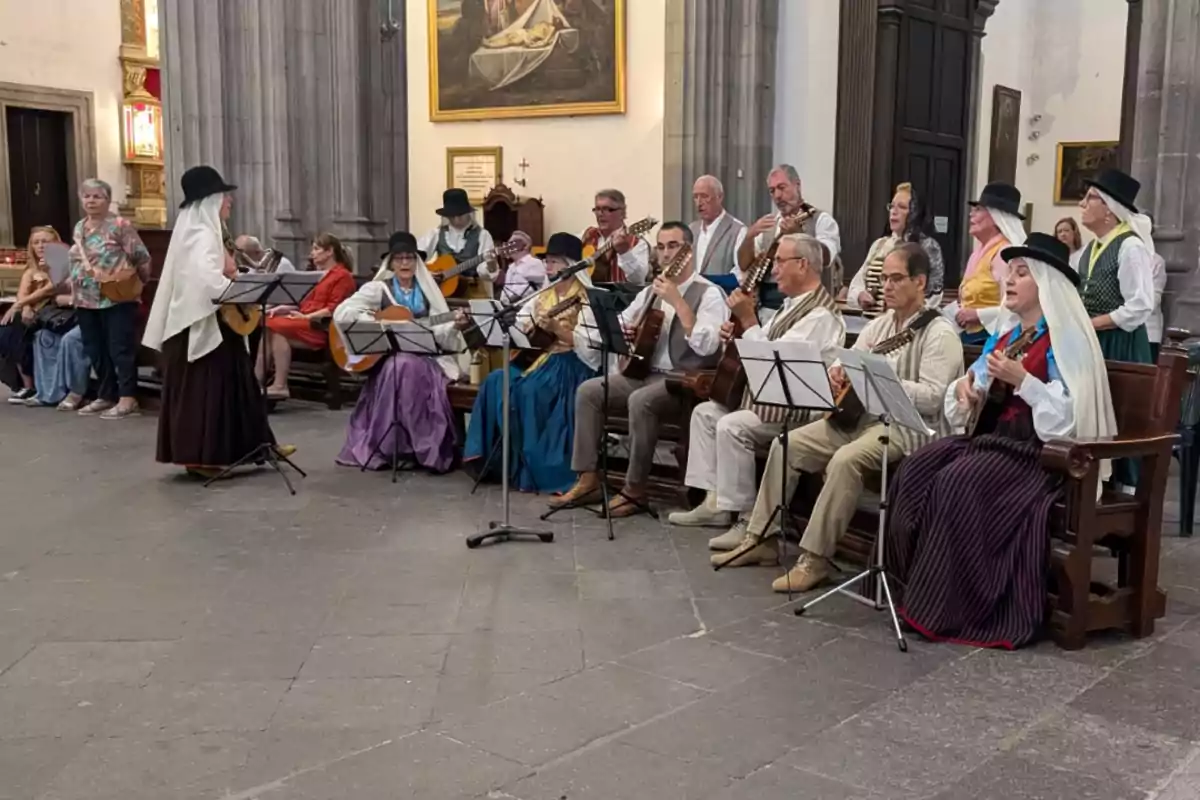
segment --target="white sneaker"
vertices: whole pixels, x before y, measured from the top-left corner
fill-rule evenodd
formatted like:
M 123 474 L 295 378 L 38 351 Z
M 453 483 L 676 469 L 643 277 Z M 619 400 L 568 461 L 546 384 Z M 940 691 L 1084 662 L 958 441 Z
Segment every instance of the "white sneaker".
M 737 548 L 746 536 L 748 524 L 746 519 L 739 518 L 729 530 L 725 533 L 713 538 L 709 542 L 709 549 L 720 552 L 731 551 Z
M 716 509 L 716 492 L 708 492 L 704 501 L 699 505 L 690 511 L 674 512 L 669 515 L 668 520 L 672 525 L 688 527 L 711 527 L 720 528 L 729 524 L 730 512 L 721 512 Z

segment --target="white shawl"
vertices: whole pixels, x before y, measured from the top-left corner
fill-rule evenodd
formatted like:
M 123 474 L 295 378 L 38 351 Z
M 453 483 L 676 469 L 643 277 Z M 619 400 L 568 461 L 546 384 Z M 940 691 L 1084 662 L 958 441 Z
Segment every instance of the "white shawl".
M 1146 215 L 1132 211 L 1098 188 L 1094 187 L 1105 204 L 1120 221 L 1128 225 L 1149 250 L 1152 256 L 1157 255 L 1152 233 L 1152 224 L 1150 218 Z
M 224 275 L 225 256 L 220 215 L 223 194 L 215 194 L 186 207 L 178 215 L 147 323 L 142 344 L 160 352 L 165 341 L 185 330 L 189 330 L 188 347 L 188 362 L 194 362 L 216 349 L 222 340 L 214 303 L 231 283 Z
M 986 208 L 1002 236 L 1008 241 L 1011 246 L 1022 246 L 1026 240 L 1026 234 L 1022 221 L 1015 215 L 1008 212 L 990 208 Z M 1004 320 L 1008 317 L 1002 304 L 996 308 L 978 309 L 979 321 L 990 334 L 994 334 L 1000 321 Z M 980 269 L 991 269 L 991 264 L 979 265 Z M 1000 288 L 1003 294 L 1004 288 L 1002 284 Z
M 469 370 L 470 358 L 466 351 L 466 345 L 460 333 L 452 327 L 439 326 L 442 335 L 437 337 L 443 349 L 452 349 L 459 352 L 453 355 L 438 356 L 439 365 L 451 380 L 457 380 Z M 414 277 L 425 298 L 430 316 L 448 313 L 449 306 L 438 285 L 422 260 L 418 260 L 414 268 Z M 373 280 L 383 283 L 384 291 L 390 296 L 389 281 L 392 272 L 390 255 L 383 257 Z M 391 298 L 395 305 L 396 298 Z

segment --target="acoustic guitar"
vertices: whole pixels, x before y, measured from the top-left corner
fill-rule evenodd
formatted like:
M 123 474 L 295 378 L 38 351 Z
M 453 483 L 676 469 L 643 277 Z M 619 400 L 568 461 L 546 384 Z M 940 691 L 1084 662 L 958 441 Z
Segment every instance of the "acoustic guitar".
M 510 358 L 510 364 L 523 371 L 533 365 L 541 355 L 558 340 L 556 334 L 538 325 L 536 320 L 526 334 L 531 346 L 515 351 Z M 578 294 L 560 301 L 545 312 L 545 319 L 553 319 L 569 311 L 584 302 L 586 295 Z
M 1004 406 L 1013 392 L 1013 387 L 1009 384 L 989 377 L 981 400 L 974 405 L 965 428 L 966 435 L 974 438 L 983 420 L 987 420 L 986 430 L 993 429 Z M 1004 354 L 1008 359 L 1021 360 L 1029 346 L 1031 346 L 1037 337 L 1037 327 L 1025 329 L 1005 350 Z M 968 372 L 968 379 L 973 380 L 972 373 Z
M 620 357 L 619 370 L 625 377 L 632 379 L 643 379 L 650 374 L 652 358 L 663 330 L 665 319 L 665 313 L 661 306 L 661 298 L 652 294 L 640 312 L 632 335 L 629 339 L 631 355 Z M 661 276 L 672 280 L 692 262 L 693 252 L 690 245 L 684 244 L 678 252 L 662 270 Z
M 427 263 L 427 268 L 434 279 L 439 285 L 444 297 L 450 298 L 459 289 L 459 275 L 476 268 L 493 256 L 505 256 L 517 251 L 524 245 L 519 242 L 508 242 L 489 251 L 458 263 L 452 254 L 439 255 L 434 261 Z
M 252 304 L 222 304 L 218 312 L 226 325 L 239 336 L 249 336 L 261 327 L 262 311 L 259 306 Z M 267 250 L 260 262 L 255 262 L 235 245 L 235 241 L 222 222 L 223 243 L 227 253 L 234 258 L 240 273 L 254 272 L 268 274 L 275 272 L 283 257 L 283 253 L 275 250 Z
M 601 236 L 599 228 L 591 227 L 584 233 L 583 259 L 594 264 L 590 275 L 596 282 L 623 282 L 625 276 L 615 262 L 615 245 L 611 238 L 602 245 L 597 245 Z M 653 229 L 659 223 L 655 218 L 646 217 L 625 228 L 626 233 L 634 238 L 639 237 Z
M 363 356 L 351 363 L 352 356 L 346 348 L 345 340 L 334 324 L 330 323 L 329 346 L 332 358 L 336 365 L 343 370 L 352 373 L 361 373 L 369 371 L 383 358 L 385 354 Z M 394 305 L 375 312 L 374 318 L 381 322 L 400 322 L 413 321 L 417 319 L 409 308 L 402 306 Z M 419 322 L 423 327 L 431 328 L 454 320 L 456 315 L 454 311 L 421 318 Z
M 846 430 L 855 428 L 866 410 L 854 391 L 852 386 L 848 380 L 835 397 L 836 410 L 826 413 L 826 420 L 839 429 Z M 909 327 L 895 335 L 876 344 L 870 352 L 877 355 L 885 355 L 900 349 L 914 341 L 918 333 L 940 315 L 938 310 L 926 309 L 919 313 Z
M 726 344 L 712 378 L 707 399 L 711 399 L 729 409 L 740 408 L 747 385 L 747 379 L 735 341 L 745 332 L 738 320 L 733 318 L 733 336 Z M 744 272 L 738 288 L 745 294 L 757 298 L 758 289 L 773 265 L 773 261 L 782 233 L 774 238 L 766 249 L 755 258 Z M 795 214 L 783 218 L 779 227 L 803 224 L 815 213 L 815 209 L 806 206 Z

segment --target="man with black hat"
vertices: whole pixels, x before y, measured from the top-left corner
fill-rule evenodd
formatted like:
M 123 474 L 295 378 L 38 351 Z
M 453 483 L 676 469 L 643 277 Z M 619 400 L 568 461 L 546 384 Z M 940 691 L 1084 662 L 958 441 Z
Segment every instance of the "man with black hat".
M 275 438 L 267 420 L 266 406 L 244 339 L 221 321 L 215 303 L 237 272 L 231 249 L 223 240 L 235 185 L 227 183 L 213 167 L 200 166 L 186 170 L 181 179 L 184 195 L 145 330 L 143 344 L 162 353 L 163 377 L 158 433 L 157 460 L 177 464 L 202 477 L 210 477 Z M 280 448 L 281 455 L 290 455 L 294 447 Z
M 494 249 L 494 240 L 490 233 L 475 220 L 475 209 L 470 203 L 466 191 L 459 188 L 451 188 L 444 191 L 442 206 L 435 211 L 442 220 L 441 225 L 427 232 L 418 239 L 417 248 L 426 253 L 429 263 L 444 255 L 451 255 L 457 264 Z M 497 271 L 491 264 L 485 262 L 477 268 L 478 276 L 490 284 Z
M 1089 188 L 1080 203 L 1082 224 L 1096 237 L 1083 248 L 1078 262 L 1081 281 L 1080 293 L 1097 333 L 1105 359 L 1146 363 L 1152 360 L 1146 325 L 1154 309 L 1154 292 L 1153 279 L 1155 252 L 1149 217 L 1138 212 L 1135 202 L 1141 183 L 1119 170 L 1110 169 L 1087 181 Z
M 1044 620 L 1050 514 L 1062 488 L 1039 467 L 1042 444 L 1053 439 L 1108 437 L 1117 433 L 1104 357 L 1078 292 L 1079 276 L 1069 263 L 1069 247 L 1049 234 L 1032 233 L 1023 246 L 1007 248 L 1001 253 L 1009 268 L 1002 316 L 975 364 L 945 391 L 944 408 L 948 422 L 957 427 L 966 424 L 972 412 L 980 413 L 978 427 L 968 435 L 947 437 L 924 447 L 902 462 L 889 493 L 896 498 L 888 519 L 885 565 L 906 586 L 898 613 L 926 637 L 980 646 L 1014 648 L 1034 639 Z
M 1021 194 L 1015 186 L 1001 182 L 992 182 L 985 186 L 978 200 L 970 202 L 969 231 L 977 243 L 967 263 L 959 289 L 956 323 L 963 329 L 961 337 L 964 344 L 982 345 L 987 339 L 1002 311 L 1003 289 L 1009 268 L 1000 254 L 1005 247 L 1024 243 L 1025 232 L 1021 222 L 1024 218 L 1020 212 Z

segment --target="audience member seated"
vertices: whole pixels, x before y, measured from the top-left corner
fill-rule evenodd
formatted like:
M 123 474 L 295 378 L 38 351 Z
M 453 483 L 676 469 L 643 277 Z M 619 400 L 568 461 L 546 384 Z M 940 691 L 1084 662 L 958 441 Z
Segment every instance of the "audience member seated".
M 54 299 L 55 289 L 44 260 L 45 243 L 61 241 L 53 227 L 42 226 L 31 229 L 28 245 L 28 257 L 18 290 L 16 300 L 0 318 L 0 357 L 5 363 L 0 375 L 13 392 L 8 399 L 8 403 L 37 405 L 34 377 L 33 339 L 39 310 Z
M 299 308 L 292 306 L 278 306 L 269 311 L 265 346 L 261 348 L 256 368 L 256 375 L 261 383 L 265 371 L 273 371 L 273 379 L 266 391 L 268 399 L 279 400 L 289 398 L 289 391 L 287 383 L 293 348 L 316 350 L 324 349 L 328 342 L 328 333 L 313 325 L 314 321 L 331 317 L 338 305 L 355 293 L 356 285 L 351 269 L 352 263 L 350 256 L 338 238 L 323 232 L 312 241 L 310 256 L 315 269 L 326 272 L 315 287 L 301 302 Z

